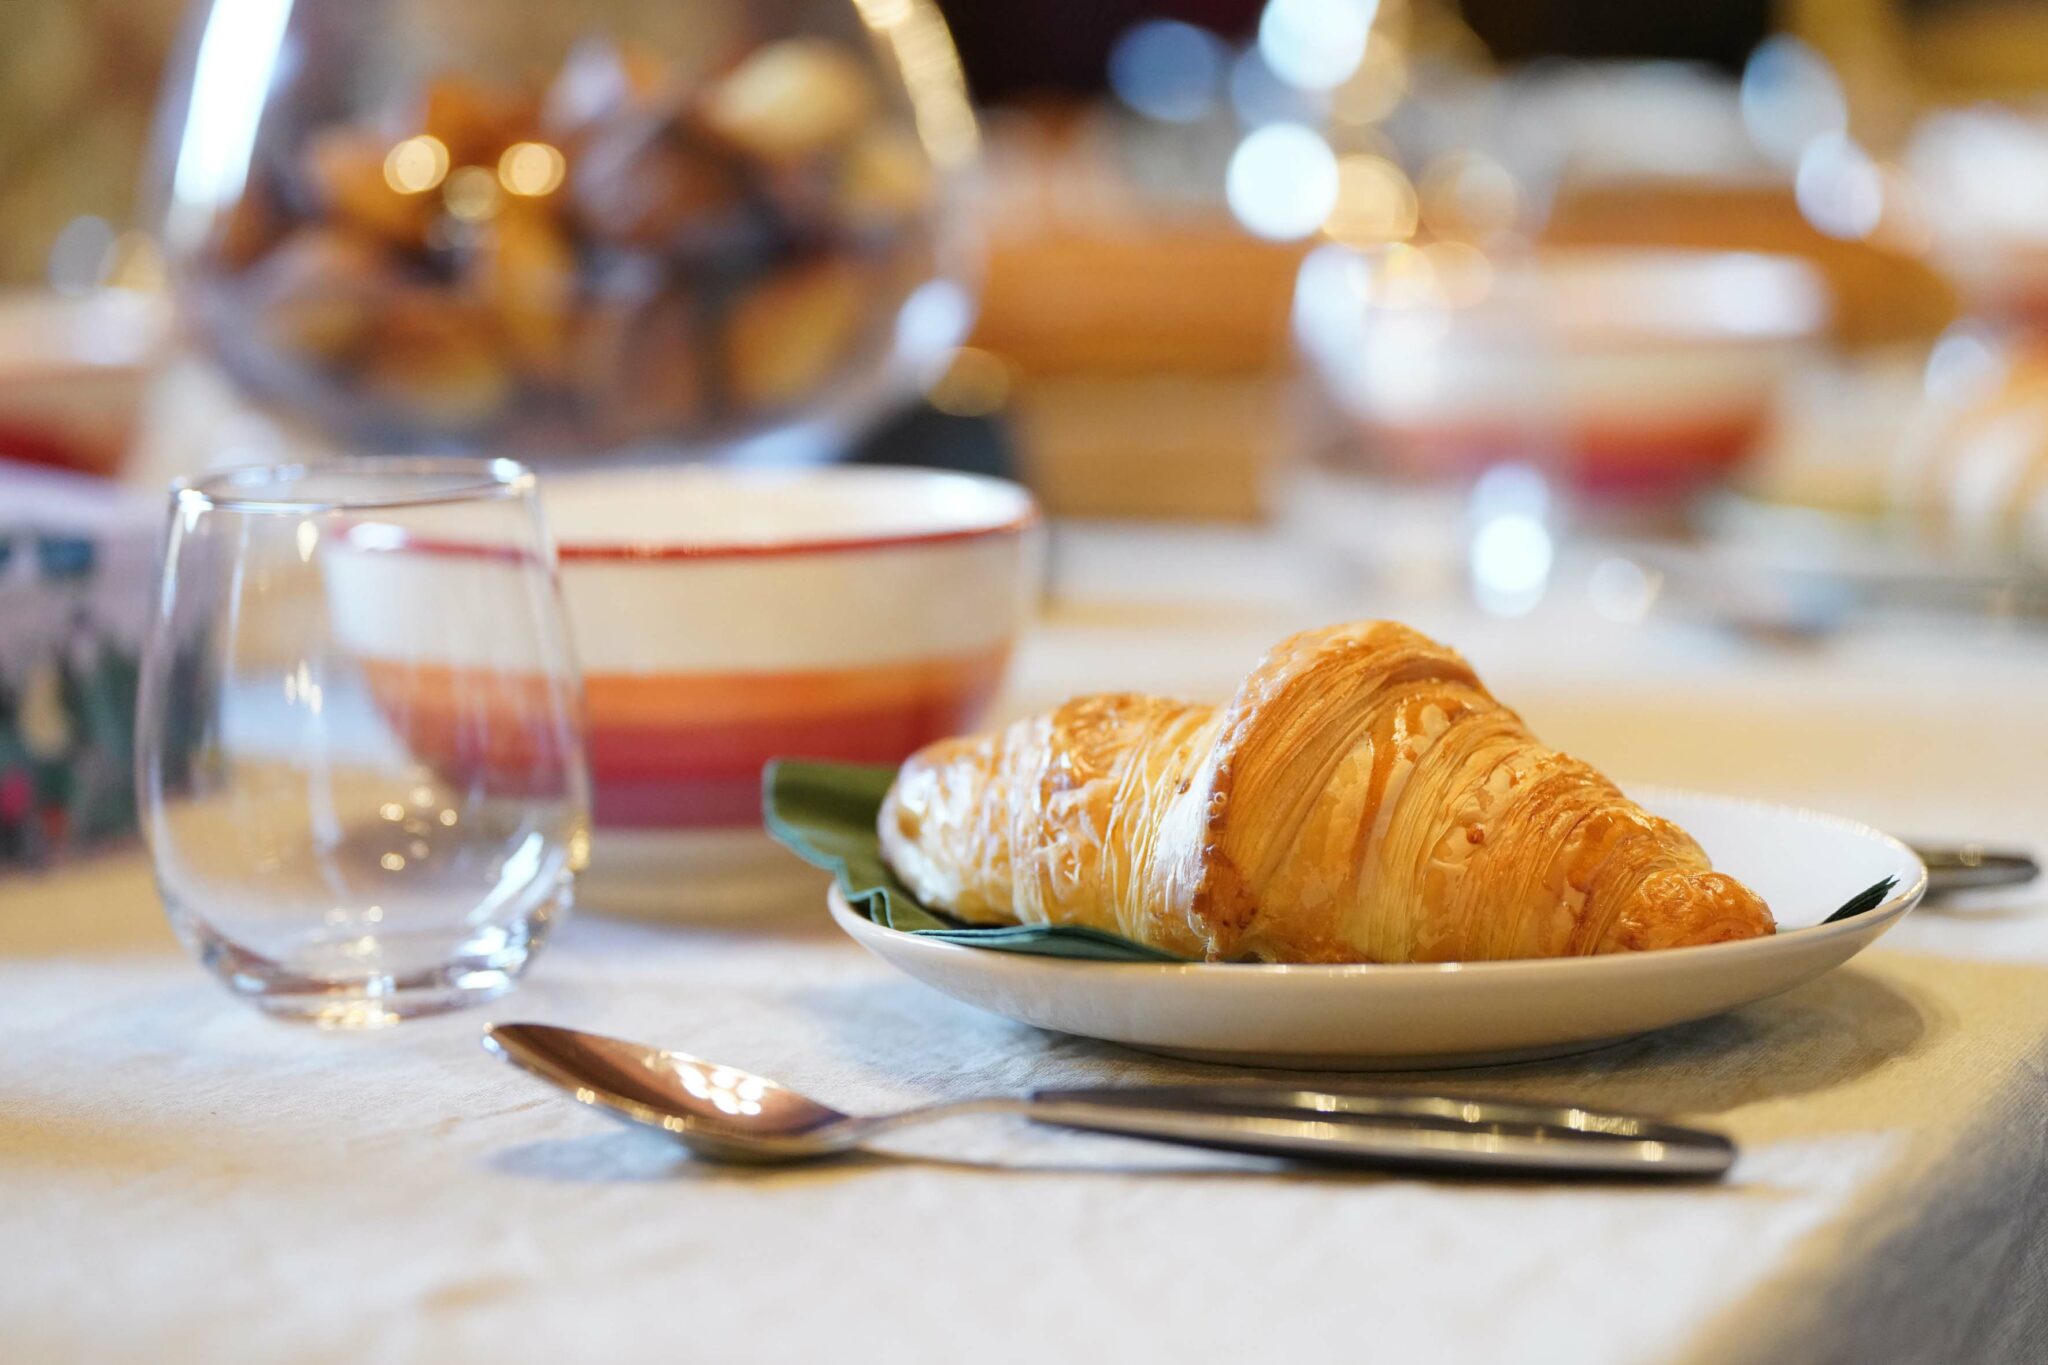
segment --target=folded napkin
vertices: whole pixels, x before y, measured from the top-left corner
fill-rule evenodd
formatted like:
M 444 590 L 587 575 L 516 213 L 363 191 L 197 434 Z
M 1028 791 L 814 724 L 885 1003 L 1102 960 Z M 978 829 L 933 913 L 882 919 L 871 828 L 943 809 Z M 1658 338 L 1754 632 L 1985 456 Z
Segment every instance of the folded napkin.
M 1174 962 L 1186 959 L 1094 929 L 1074 926 L 969 926 L 920 904 L 893 874 L 881 855 L 876 817 L 896 771 L 893 767 L 778 759 L 763 771 L 764 822 L 772 835 L 808 862 L 833 874 L 849 905 L 878 924 L 924 937 L 985 948 L 1045 956 L 1121 962 Z

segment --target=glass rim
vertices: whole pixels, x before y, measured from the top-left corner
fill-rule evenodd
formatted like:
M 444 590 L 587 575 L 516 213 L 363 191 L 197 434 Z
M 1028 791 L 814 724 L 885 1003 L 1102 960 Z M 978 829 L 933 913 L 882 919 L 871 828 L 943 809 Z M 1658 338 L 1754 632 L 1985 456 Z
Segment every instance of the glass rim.
M 528 495 L 537 484 L 533 472 L 519 461 L 501 457 L 424 456 L 339 456 L 297 461 L 229 466 L 175 478 L 170 485 L 171 501 L 178 506 L 198 504 L 209 510 L 257 513 L 299 514 L 406 508 L 483 501 Z M 437 479 L 442 481 L 410 491 L 402 487 L 362 496 L 299 497 L 254 491 L 322 475 L 378 476 L 402 483 L 408 479 Z

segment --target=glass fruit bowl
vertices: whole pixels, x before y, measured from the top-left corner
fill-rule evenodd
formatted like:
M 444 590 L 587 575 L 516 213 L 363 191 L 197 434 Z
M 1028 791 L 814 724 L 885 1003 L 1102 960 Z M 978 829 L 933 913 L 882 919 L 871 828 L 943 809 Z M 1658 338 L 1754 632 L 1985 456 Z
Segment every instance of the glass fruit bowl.
M 762 441 L 817 446 L 922 380 L 969 322 L 971 257 L 956 204 L 977 136 L 949 35 L 928 0 L 494 0 L 215 0 L 197 12 L 165 96 L 158 143 L 164 235 L 186 323 L 245 395 L 363 451 L 488 448 L 543 459 L 653 450 L 713 455 Z

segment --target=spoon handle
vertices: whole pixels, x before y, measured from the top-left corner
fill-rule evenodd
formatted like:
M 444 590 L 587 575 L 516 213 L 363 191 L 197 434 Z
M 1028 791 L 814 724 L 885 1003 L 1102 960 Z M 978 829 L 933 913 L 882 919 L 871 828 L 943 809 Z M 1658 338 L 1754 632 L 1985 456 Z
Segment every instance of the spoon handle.
M 2014 850 L 1991 850 L 1975 843 L 1956 846 L 1915 846 L 1914 850 L 1928 869 L 1927 896 L 1933 897 L 1964 890 L 2026 884 L 2039 876 L 2039 865 L 2030 855 Z
M 1272 1087 L 1218 1086 L 1053 1090 L 1034 1092 L 1022 1106 L 1026 1117 L 1052 1126 L 1289 1159 L 1390 1169 L 1458 1170 L 1477 1173 L 1568 1174 L 1695 1179 L 1719 1177 L 1732 1165 L 1737 1149 L 1719 1134 L 1621 1115 L 1603 1115 L 1579 1109 L 1401 1095 L 1378 1096 Z

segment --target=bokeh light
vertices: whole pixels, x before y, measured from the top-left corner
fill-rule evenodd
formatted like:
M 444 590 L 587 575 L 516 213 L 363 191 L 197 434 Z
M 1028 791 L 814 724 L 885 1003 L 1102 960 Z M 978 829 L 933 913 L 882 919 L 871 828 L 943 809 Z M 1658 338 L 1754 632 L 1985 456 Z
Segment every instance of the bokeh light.
M 1931 348 L 1924 375 L 1924 389 L 1929 398 L 1944 405 L 1961 406 L 1984 401 L 2006 380 L 2009 362 L 1994 331 L 1981 322 L 1967 321 L 1950 326 Z
M 1228 53 L 1220 38 L 1198 27 L 1177 21 L 1157 20 L 1135 23 L 1116 40 L 1107 59 L 1110 88 L 1128 107 L 1150 118 L 1173 123 L 1190 123 L 1202 119 L 1215 107 L 1224 84 Z
M 1340 86 L 1358 70 L 1367 46 L 1375 5 L 1372 0 L 1270 0 L 1261 16 L 1257 38 L 1258 48 L 1270 69 L 1285 82 L 1301 90 L 1326 91 Z
M 1324 230 L 1332 239 L 1350 245 L 1364 246 L 1405 240 L 1414 234 L 1418 223 L 1418 198 L 1414 187 L 1400 166 L 1381 156 L 1352 154 L 1339 158 L 1336 200 L 1324 222 Z
M 1801 212 L 1814 227 L 1831 236 L 1847 240 L 1865 240 L 1876 230 L 1884 211 L 1884 178 L 1878 166 L 1858 144 L 1839 132 L 1813 139 L 1800 157 L 1795 178 L 1795 196 Z
M 1475 596 L 1482 608 L 1499 616 L 1525 615 L 1541 601 L 1554 557 L 1553 537 L 1540 520 L 1524 513 L 1505 513 L 1483 521 L 1472 537 L 1470 564 Z
M 1475 482 L 1469 504 L 1473 528 L 1469 551 L 1469 568 L 1475 598 L 1484 611 L 1501 616 L 1522 616 L 1539 604 L 1545 593 L 1554 560 L 1554 539 L 1548 524 L 1551 503 L 1549 485 L 1540 473 L 1529 466 L 1509 464 L 1490 468 Z
M 1226 195 L 1230 208 L 1243 226 L 1256 235 L 1275 240 L 1296 240 L 1314 233 L 1325 222 L 1337 200 L 1339 175 L 1336 158 L 1321 135 L 1297 123 L 1274 123 L 1250 132 L 1232 155 L 1226 175 Z
M 477 222 L 492 216 L 499 210 L 500 198 L 497 177 L 490 171 L 478 166 L 465 166 L 449 174 L 443 194 L 448 212 L 457 219 L 469 222 Z
M 566 160 L 558 149 L 548 144 L 533 142 L 518 142 L 507 148 L 498 162 L 498 178 L 504 189 L 513 194 L 528 197 L 546 196 L 558 189 L 566 176 Z
M 1011 365 L 1001 357 L 987 350 L 974 347 L 956 348 L 946 370 L 928 391 L 927 398 L 934 408 L 951 415 L 969 417 L 984 416 L 1000 410 L 1007 403 L 1013 384 Z
M 1638 624 L 1647 617 L 1662 587 L 1662 576 L 1631 559 L 1617 556 L 1604 559 L 1593 568 L 1588 578 L 1588 597 L 1593 610 L 1605 619 L 1625 624 Z
M 1740 113 L 1751 140 L 1768 156 L 1785 167 L 1797 164 L 1807 146 L 1820 137 L 1847 132 L 1848 108 L 1839 79 L 1824 57 L 1796 37 L 1781 35 L 1764 40 L 1755 50 L 1745 68 L 1740 87 Z
M 1406 50 L 1399 42 L 1382 33 L 1375 32 L 1355 73 L 1330 93 L 1330 115 L 1337 123 L 1355 126 L 1373 124 L 1385 119 L 1399 107 L 1408 92 L 1408 62 Z
M 430 135 L 420 135 L 403 140 L 391 148 L 384 161 L 383 172 L 386 182 L 394 191 L 404 194 L 422 193 L 440 185 L 448 173 L 450 162 L 448 150 L 440 140 Z

